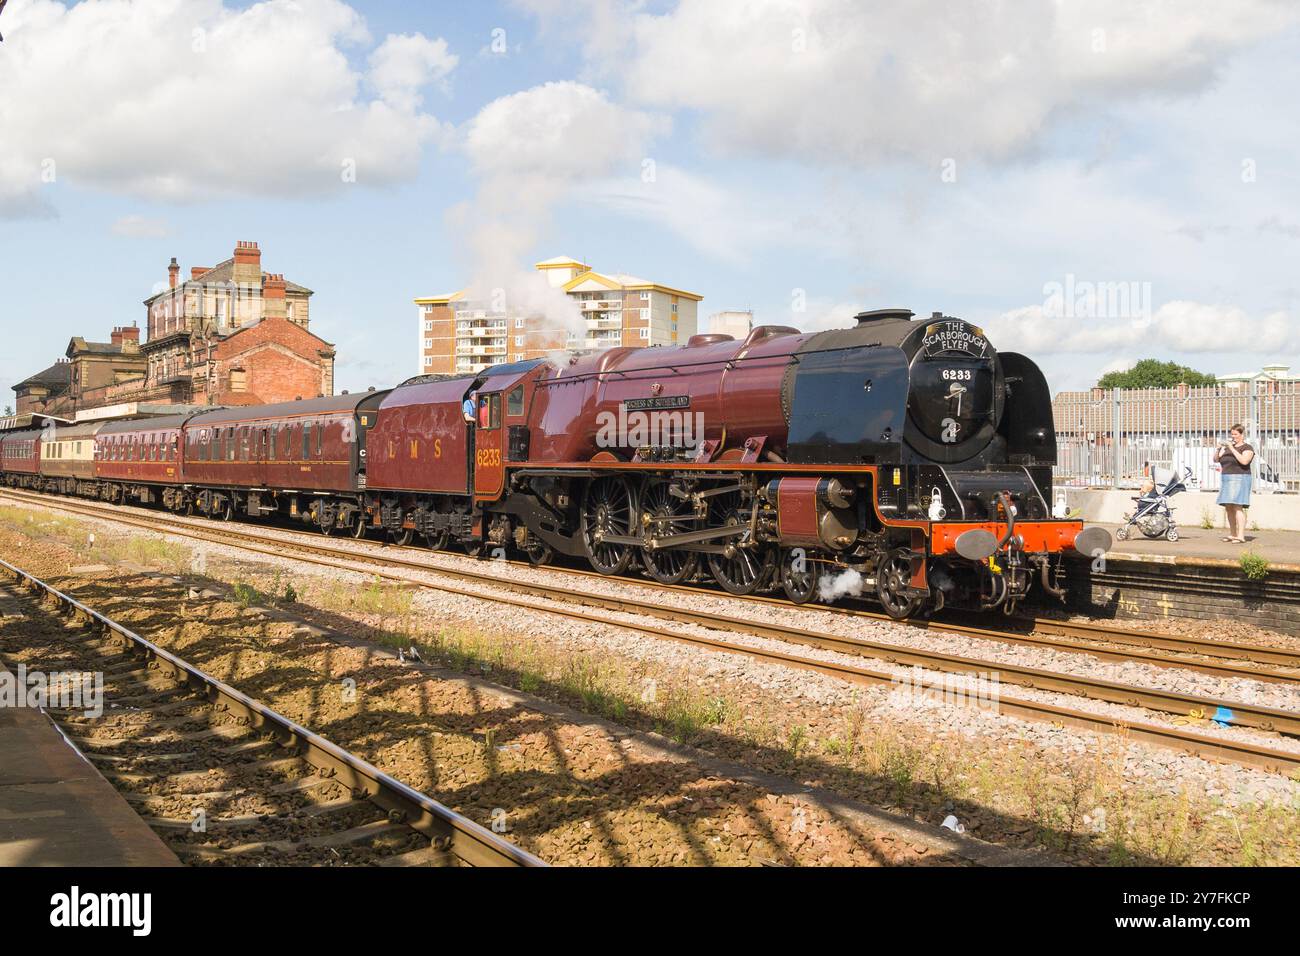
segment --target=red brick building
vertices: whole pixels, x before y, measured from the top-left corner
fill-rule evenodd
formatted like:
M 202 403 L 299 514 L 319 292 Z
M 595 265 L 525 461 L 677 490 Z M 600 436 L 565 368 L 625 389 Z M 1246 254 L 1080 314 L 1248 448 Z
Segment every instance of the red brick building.
M 192 405 L 245 405 L 333 395 L 335 347 L 309 331 L 311 290 L 261 269 L 261 251 L 256 242 L 239 242 L 231 258 L 213 267 L 193 267 L 189 281 L 181 281 L 178 260 L 170 260 L 166 287 L 145 300 L 147 340 L 141 344 L 139 327 L 114 328 L 110 343 L 96 343 L 74 338 L 67 349 L 68 367 L 54 366 L 16 386 L 18 411 L 37 411 L 68 418 L 85 409 L 128 403 Z

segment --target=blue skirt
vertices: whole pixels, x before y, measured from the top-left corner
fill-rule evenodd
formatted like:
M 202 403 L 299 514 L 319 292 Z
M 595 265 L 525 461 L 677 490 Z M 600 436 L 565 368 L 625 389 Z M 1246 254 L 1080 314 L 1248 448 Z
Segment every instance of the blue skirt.
M 1226 474 L 1221 476 L 1221 486 L 1217 502 L 1220 505 L 1238 505 L 1248 508 L 1250 504 L 1251 474 Z

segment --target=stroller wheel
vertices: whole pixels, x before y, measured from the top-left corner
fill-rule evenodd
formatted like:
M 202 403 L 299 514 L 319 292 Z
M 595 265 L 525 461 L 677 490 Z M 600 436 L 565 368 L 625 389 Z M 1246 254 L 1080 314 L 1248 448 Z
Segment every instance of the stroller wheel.
M 1171 542 L 1176 542 L 1179 538 L 1179 534 L 1176 528 L 1171 526 L 1167 531 L 1165 535 L 1166 539 Z
M 1118 527 L 1115 534 L 1116 539 L 1122 541 L 1127 540 L 1129 536 L 1128 525 Z

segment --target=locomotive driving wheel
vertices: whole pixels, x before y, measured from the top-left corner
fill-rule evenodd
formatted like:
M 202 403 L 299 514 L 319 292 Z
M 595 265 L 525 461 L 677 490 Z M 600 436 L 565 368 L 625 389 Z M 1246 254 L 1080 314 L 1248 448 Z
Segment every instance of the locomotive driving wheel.
M 633 491 L 626 479 L 617 476 L 598 478 L 588 486 L 584 495 L 581 524 L 582 538 L 592 567 L 603 574 L 616 575 L 625 572 L 633 555 L 632 547 L 625 544 L 608 543 L 604 539 L 609 536 L 631 536 L 636 512 Z
M 805 604 L 817 596 L 822 575 L 820 564 L 807 556 L 803 549 L 791 549 L 782 555 L 780 570 L 780 580 L 786 596 L 795 604 Z
M 890 617 L 900 620 L 913 616 L 920 608 L 924 598 L 909 593 L 912 574 L 910 556 L 906 551 L 895 550 L 884 556 L 879 565 L 876 576 L 876 591 L 883 608 Z
M 776 551 L 768 546 L 745 546 L 748 531 L 725 541 L 730 553 L 708 555 L 708 564 L 715 580 L 730 593 L 743 596 L 754 594 L 768 585 L 776 569 Z M 716 497 L 711 511 L 710 524 L 714 526 L 744 526 L 747 530 L 751 519 L 748 510 L 742 509 L 739 493 Z
M 647 536 L 657 537 L 691 531 L 693 512 L 688 503 L 671 495 L 669 483 L 660 481 L 652 484 L 643 493 L 642 512 L 648 519 L 645 532 Z M 644 547 L 641 552 L 642 563 L 647 573 L 659 583 L 675 585 L 694 576 L 699 564 L 699 552 L 669 548 L 652 550 Z

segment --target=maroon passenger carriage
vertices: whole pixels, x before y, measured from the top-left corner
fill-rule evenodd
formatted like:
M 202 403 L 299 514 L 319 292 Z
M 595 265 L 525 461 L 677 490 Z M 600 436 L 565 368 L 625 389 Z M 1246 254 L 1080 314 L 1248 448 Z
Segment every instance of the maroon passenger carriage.
M 5 487 L 36 489 L 40 483 L 40 473 L 41 429 L 25 429 L 0 434 L 0 481 Z
M 175 511 L 184 510 L 186 499 L 184 491 L 182 432 L 184 424 L 192 415 L 171 416 L 112 422 L 102 426 L 96 435 L 95 474 L 98 484 L 98 498 L 113 503 L 161 504 Z
M 314 524 L 327 534 L 342 530 L 363 537 L 370 522 L 362 507 L 366 477 L 367 435 L 373 425 L 375 411 L 385 392 L 370 392 L 275 404 L 215 410 L 194 416 L 184 423 L 184 504 L 187 510 L 228 521 L 237 514 L 255 517 L 281 514 Z

